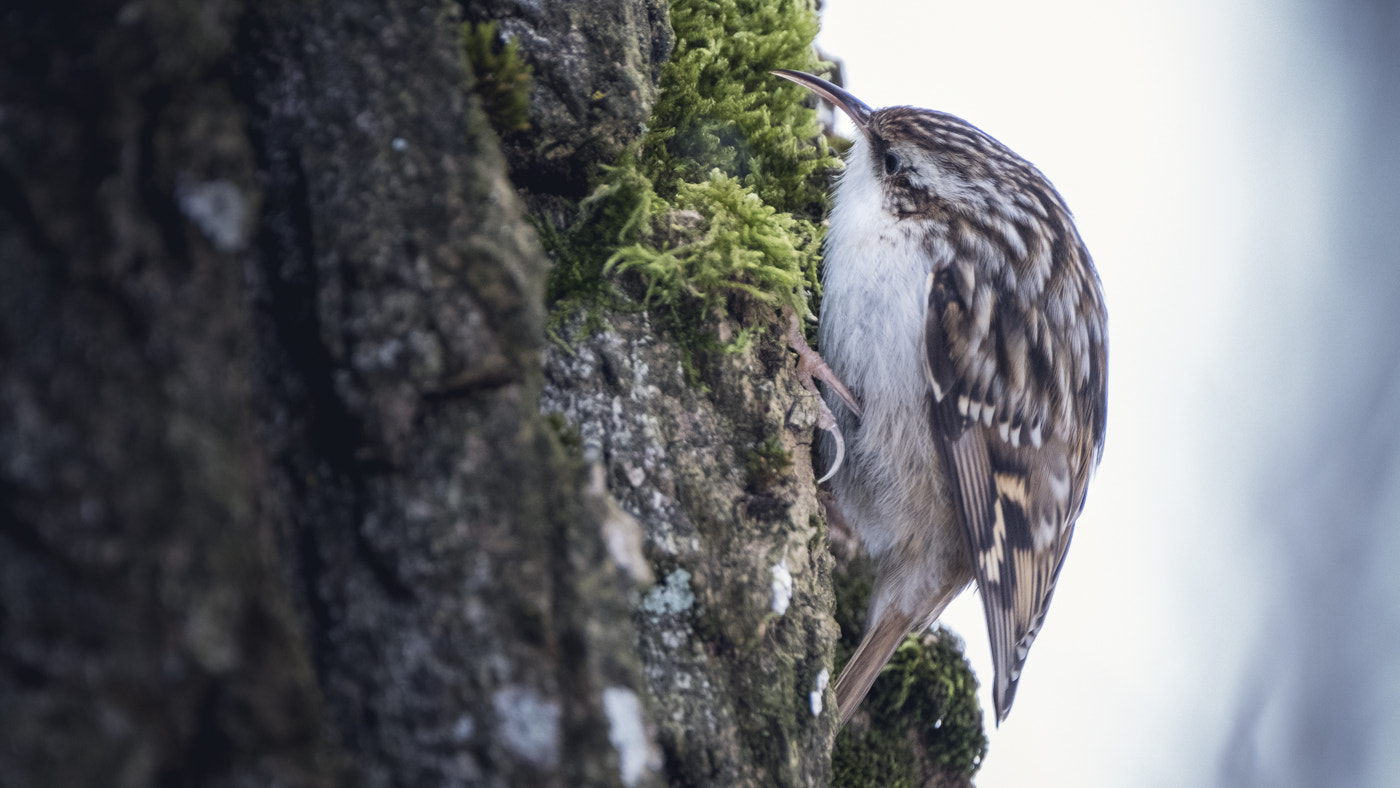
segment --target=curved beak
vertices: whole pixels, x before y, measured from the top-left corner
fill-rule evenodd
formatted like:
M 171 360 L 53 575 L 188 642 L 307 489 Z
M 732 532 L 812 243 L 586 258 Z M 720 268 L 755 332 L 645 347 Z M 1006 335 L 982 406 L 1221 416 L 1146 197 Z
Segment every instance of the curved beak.
M 796 71 L 784 69 L 777 69 L 769 73 L 789 80 L 805 87 L 827 100 L 847 114 L 862 134 L 868 134 L 867 127 L 872 110 L 863 102 L 842 88 L 816 76 Z

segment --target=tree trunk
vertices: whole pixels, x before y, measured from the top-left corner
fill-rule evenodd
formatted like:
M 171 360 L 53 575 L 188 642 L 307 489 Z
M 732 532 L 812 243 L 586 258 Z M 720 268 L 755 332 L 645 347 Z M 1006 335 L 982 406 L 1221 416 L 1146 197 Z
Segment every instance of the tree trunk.
M 809 455 L 816 405 L 793 381 L 771 305 L 737 296 L 705 320 L 721 339 L 760 329 L 742 351 L 693 353 L 647 310 L 593 311 L 576 304 L 555 314 L 564 342 L 545 342 L 547 260 L 525 211 L 554 226 L 573 221 L 601 170 L 633 146 L 651 111 L 674 39 L 663 0 L 560 3 L 260 0 L 193 3 L 34 3 L 0 13 L 0 742 L 0 785 L 823 785 L 831 779 L 834 568 Z M 509 33 L 534 69 L 528 133 L 494 132 L 459 30 L 464 17 Z

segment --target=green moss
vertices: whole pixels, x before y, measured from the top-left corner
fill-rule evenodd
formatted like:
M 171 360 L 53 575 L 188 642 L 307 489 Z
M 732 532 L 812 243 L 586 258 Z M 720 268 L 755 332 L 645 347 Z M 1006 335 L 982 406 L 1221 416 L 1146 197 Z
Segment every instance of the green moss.
M 676 217 L 692 218 L 704 232 L 680 235 L 678 243 L 653 246 L 654 237 L 618 250 L 607 260 L 605 271 L 614 267 L 639 273 L 647 285 L 645 301 L 648 305 L 678 305 L 690 301 L 703 316 L 723 304 L 728 295 L 741 292 L 756 300 L 775 306 L 787 305 L 806 314 L 805 289 L 808 270 L 815 270 L 814 256 L 820 239 L 815 224 L 778 212 L 740 182 L 716 169 L 705 182 L 680 184 L 671 208 L 669 230 L 685 232 L 685 225 L 677 224 Z
M 811 45 L 818 21 L 810 1 L 760 2 L 753 0 L 676 0 L 670 10 L 676 45 L 662 76 L 660 93 L 644 136 L 616 166 L 605 168 L 591 196 L 580 205 L 578 218 L 567 230 L 542 229 L 542 236 L 557 265 L 548 285 L 555 329 L 582 304 L 596 319 L 598 303 L 610 308 L 645 307 L 691 354 L 720 346 L 706 326 L 735 296 L 808 315 L 815 297 L 827 171 L 839 163 L 829 153 L 804 89 L 768 74 L 774 68 L 818 69 Z M 623 297 L 628 276 L 640 284 Z M 741 331 L 737 343 L 749 340 L 749 333 Z
M 529 129 L 529 98 L 531 87 L 532 70 L 519 54 L 517 41 L 513 38 L 503 43 L 497 36 L 495 22 L 485 22 L 478 24 L 465 23 L 461 27 L 461 38 L 466 55 L 475 75 L 475 91 L 482 100 L 485 111 L 497 133 L 501 135 Z
M 558 444 L 570 458 L 581 459 L 583 450 L 581 434 L 577 426 L 572 424 L 561 413 L 551 413 L 544 417 L 546 426 L 554 436 Z
M 774 435 L 752 449 L 745 452 L 744 459 L 748 483 L 752 489 L 768 489 L 779 483 L 790 475 L 793 465 L 791 454 L 782 447 L 778 436 Z
M 833 587 L 836 604 L 833 614 L 840 630 L 834 664 L 838 674 L 858 646 L 866 627 L 869 602 L 873 587 L 875 568 L 872 560 L 863 552 L 848 561 L 844 567 L 833 575 Z
M 969 776 L 974 773 L 985 756 L 987 745 L 981 710 L 976 696 L 978 683 L 964 655 L 961 640 L 949 630 L 941 628 L 935 632 L 906 639 L 891 659 L 888 674 L 898 681 L 886 681 L 869 699 L 873 713 L 922 721 L 926 752 L 932 762 L 942 769 Z
M 931 772 L 969 784 L 985 755 L 987 743 L 976 693 L 978 684 L 962 652 L 962 642 L 948 630 L 941 628 L 933 633 L 907 636 L 876 681 L 861 708 L 869 718 L 869 727 L 849 726 L 839 734 L 833 753 L 833 786 L 911 786 L 923 784 Z
M 948 781 L 939 785 L 968 784 L 985 756 L 987 744 L 977 692 L 978 683 L 963 654 L 959 638 L 943 628 L 931 633 L 907 636 L 876 681 L 853 722 L 839 733 L 833 752 L 833 786 L 921 786 L 930 773 L 942 774 Z M 834 614 L 841 631 L 835 662 L 839 674 L 863 636 L 874 575 L 874 564 L 864 555 L 851 560 L 834 578 L 836 605 Z
M 657 196 L 650 180 L 640 173 L 635 152 L 628 152 L 616 166 L 603 167 L 604 179 L 579 206 L 577 219 L 566 231 L 538 218 L 534 221 L 544 247 L 556 264 L 547 283 L 546 297 L 556 316 L 550 327 L 557 330 L 557 318 L 580 304 L 595 309 L 601 305 L 616 309 L 626 309 L 627 301 L 618 288 L 604 276 L 605 267 L 619 248 L 639 242 L 643 235 L 652 232 L 652 217 L 666 206 Z
M 663 73 L 662 91 L 654 109 L 645 144 L 648 152 L 647 173 L 668 195 L 673 184 L 703 181 L 714 167 L 740 180 L 763 201 L 779 209 L 819 216 L 823 206 L 826 171 L 836 164 L 827 151 L 805 89 L 768 74 L 774 68 L 817 70 L 818 64 L 811 46 L 819 25 L 811 2 L 772 2 L 768 0 L 680 0 L 671 5 L 671 18 L 676 40 L 674 52 Z

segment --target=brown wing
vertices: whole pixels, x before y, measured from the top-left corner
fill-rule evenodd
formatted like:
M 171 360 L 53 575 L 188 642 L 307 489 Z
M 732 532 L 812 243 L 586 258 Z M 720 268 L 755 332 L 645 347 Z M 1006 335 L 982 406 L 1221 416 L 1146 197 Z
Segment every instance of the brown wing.
M 1040 628 L 1084 500 L 1089 474 L 1101 451 L 1106 403 L 1105 319 L 1097 279 L 1081 246 L 1075 245 L 1066 270 L 1053 271 L 1037 288 L 1011 289 L 962 260 L 930 276 L 925 333 L 927 371 L 932 393 L 929 419 L 955 487 L 986 616 L 996 674 L 993 694 L 998 723 L 1007 716 L 1029 648 Z M 1088 275 L 1067 304 L 1064 285 L 1056 275 Z

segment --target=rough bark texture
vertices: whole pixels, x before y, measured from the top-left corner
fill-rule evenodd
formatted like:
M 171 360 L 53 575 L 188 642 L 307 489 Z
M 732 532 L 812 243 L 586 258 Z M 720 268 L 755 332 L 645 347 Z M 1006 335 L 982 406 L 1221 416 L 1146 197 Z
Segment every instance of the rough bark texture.
M 757 328 L 759 339 L 740 354 L 716 353 L 698 358 L 703 387 L 686 380 L 683 349 L 643 312 L 606 313 L 604 330 L 582 330 L 583 314 L 571 315 L 559 332 L 569 346 L 549 345 L 545 358 L 546 383 L 540 408 L 576 430 L 585 460 L 597 468 L 625 518 L 641 523 L 645 571 L 656 583 L 638 602 L 634 619 L 667 780 L 674 785 L 819 785 L 829 781 L 829 754 L 836 726 L 825 691 L 837 629 L 832 618 L 831 560 L 812 472 L 810 447 L 816 412 L 812 398 L 797 386 L 781 339 L 761 329 L 779 323 L 775 312 L 739 298 L 710 326 L 723 341 L 742 328 Z M 604 164 L 612 163 L 644 128 L 673 38 L 661 3 L 540 4 L 482 0 L 466 4 L 469 18 L 494 21 L 503 37 L 514 37 L 535 75 L 529 131 L 505 135 L 511 177 L 537 211 L 560 223 Z
M 837 631 L 832 617 L 831 559 L 809 458 L 817 407 L 790 375 L 788 354 L 771 337 L 738 354 L 717 353 L 701 362 L 708 393 L 686 384 L 679 348 L 658 333 L 644 314 L 614 315 L 610 330 L 590 335 L 568 353 L 550 348 L 543 407 L 578 425 L 585 456 L 606 466 L 609 485 L 625 510 L 642 522 L 658 583 L 641 602 L 636 617 L 648 687 L 654 700 L 670 779 L 677 785 L 823 785 L 829 778 L 829 753 L 836 726 L 826 688 Z M 775 320 L 771 310 L 755 309 L 739 320 Z
M 255 136 L 268 180 L 268 205 L 251 276 L 270 403 L 268 442 L 274 484 L 289 522 L 299 590 L 312 626 L 314 657 L 342 741 L 354 752 L 365 784 L 604 784 L 619 777 L 603 695 L 634 699 L 612 724 L 641 726 L 623 580 L 604 555 L 597 516 L 582 504 L 582 468 L 564 460 L 537 414 L 545 262 L 509 185 L 493 135 L 470 95 L 455 13 L 447 4 L 272 4 L 251 13 L 247 26 Z
M 816 405 L 794 382 L 781 340 L 762 333 L 740 352 L 690 355 L 644 312 L 601 313 L 606 329 L 579 333 L 584 314 L 563 315 L 570 348 L 544 344 L 546 259 L 521 206 L 562 222 L 599 172 L 641 134 L 674 40 L 662 0 L 567 2 L 401 0 L 158 2 L 50 2 L 0 12 L 0 785 L 821 785 L 829 782 L 836 721 L 829 688 L 834 640 L 832 561 L 809 454 Z M 516 37 L 535 74 L 529 131 L 498 140 L 480 106 L 458 34 L 464 16 Z M 772 309 L 737 296 L 707 325 L 722 339 L 779 320 Z M 700 387 L 683 372 L 683 358 L 696 361 Z
M 360 784 L 639 784 L 651 772 L 625 575 L 607 555 L 599 526 L 618 519 L 580 464 L 565 457 L 538 412 L 544 260 L 507 181 L 496 141 L 472 98 L 451 4 L 405 2 L 169 4 L 7 8 L 0 48 L 0 316 L 3 320 L 0 441 L 0 782 L 16 785 Z
M 123 17 L 117 5 L 6 8 L 0 42 L 0 388 L 0 736 L 0 784 L 19 785 L 334 784 L 347 761 L 323 735 L 323 706 L 300 627 L 288 604 L 262 491 L 265 481 L 254 400 L 254 343 L 240 260 L 258 209 L 254 153 L 243 130 L 243 111 L 220 68 L 230 49 L 235 8 L 171 6 Z
M 672 39 L 665 0 L 599 0 L 583 3 L 524 0 L 463 0 L 464 16 L 473 23 L 494 22 L 500 38 L 516 40 L 522 56 L 534 69 L 529 101 L 529 128 L 505 133 L 504 142 L 512 179 L 536 210 L 562 215 L 568 206 L 585 196 L 599 163 L 612 164 L 627 145 L 640 134 L 656 98 L 662 66 L 671 53 Z

